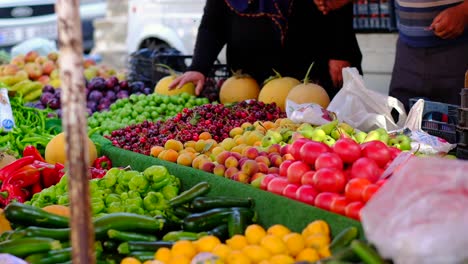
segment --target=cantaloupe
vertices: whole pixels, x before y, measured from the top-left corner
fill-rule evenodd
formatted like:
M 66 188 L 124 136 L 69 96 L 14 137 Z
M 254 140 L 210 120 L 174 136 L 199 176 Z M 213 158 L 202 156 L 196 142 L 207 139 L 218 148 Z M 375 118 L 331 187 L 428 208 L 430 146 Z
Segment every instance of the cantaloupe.
M 52 205 L 48 205 L 42 208 L 45 211 L 54 214 L 67 217 L 70 217 L 71 214 L 70 209 L 68 206 L 62 205 L 58 205 L 54 204 Z
M 183 93 L 187 93 L 193 95 L 195 95 L 195 85 L 191 82 L 184 84 L 182 87 L 169 90 L 169 86 L 178 76 L 173 69 L 166 65 L 160 64 L 158 65 L 165 68 L 169 70 L 170 75 L 164 77 L 160 79 L 157 83 L 155 87 L 154 92 L 155 93 L 163 95 L 175 95 Z
M 265 84 L 262 88 L 259 94 L 258 100 L 265 103 L 275 103 L 282 111 L 286 111 L 285 110 L 286 99 L 290 90 L 301 83 L 300 81 L 294 78 L 290 77 L 282 77 L 279 73 L 275 71 L 276 74 L 277 75 L 267 80 Z
M 312 63 L 308 70 L 304 79 L 303 83 L 300 84 L 291 89 L 287 96 L 287 100 L 290 100 L 298 104 L 313 103 L 317 104 L 323 107 L 323 108 L 327 108 L 330 102 L 329 96 L 325 89 L 318 84 L 310 83 L 308 77 L 311 69 L 314 63 Z
M 58 163 L 65 164 L 67 160 L 66 156 L 65 143 L 65 136 L 64 131 L 51 139 L 46 146 L 45 151 L 44 159 L 49 163 L 53 164 Z M 91 166 L 97 157 L 97 149 L 95 145 L 92 140 L 88 138 L 88 149 L 89 157 L 88 155 L 89 160 L 88 165 Z
M 239 102 L 250 99 L 257 99 L 260 91 L 260 87 L 254 78 L 247 75 L 239 73 L 235 73 L 234 75 L 225 80 L 220 89 L 219 97 L 222 104 L 225 104 Z

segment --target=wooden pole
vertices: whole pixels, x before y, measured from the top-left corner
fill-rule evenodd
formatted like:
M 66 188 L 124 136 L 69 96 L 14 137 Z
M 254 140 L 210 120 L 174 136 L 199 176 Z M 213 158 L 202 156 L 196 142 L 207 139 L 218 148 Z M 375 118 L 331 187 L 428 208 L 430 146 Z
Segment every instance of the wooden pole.
M 91 215 L 88 176 L 88 144 L 86 111 L 85 84 L 83 69 L 82 33 L 79 9 L 79 0 L 57 0 L 55 8 L 58 20 L 58 36 L 60 51 L 59 61 L 60 65 L 60 74 L 62 90 L 61 96 L 62 112 L 62 124 L 65 135 L 65 146 L 67 158 L 67 168 L 69 180 L 68 186 L 70 195 L 71 209 L 71 231 L 72 259 L 74 264 L 92 264 L 96 263 L 94 252 L 94 232 Z

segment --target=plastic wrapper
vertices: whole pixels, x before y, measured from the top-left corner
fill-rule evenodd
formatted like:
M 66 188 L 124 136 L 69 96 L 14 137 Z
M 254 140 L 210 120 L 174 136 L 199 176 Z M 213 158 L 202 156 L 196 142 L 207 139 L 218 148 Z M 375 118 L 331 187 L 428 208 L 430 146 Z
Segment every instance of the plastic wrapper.
M 320 105 L 311 103 L 303 104 L 298 104 L 290 100 L 286 100 L 286 109 L 287 117 L 296 123 L 309 123 L 315 125 L 322 125 L 330 122 L 335 119 L 335 115 L 331 112 L 321 107 Z
M 343 86 L 330 103 L 327 110 L 335 113 L 340 121 L 347 123 L 353 127 L 362 131 L 370 131 L 379 128 L 383 128 L 390 131 L 403 128 L 407 117 L 403 104 L 395 98 L 380 93 L 366 88 L 363 78 L 359 73 L 356 68 L 344 68 L 342 72 L 343 74 Z M 391 112 L 394 108 L 399 114 L 398 122 L 395 122 Z
M 57 51 L 57 47 L 55 42 L 54 41 L 42 38 L 33 38 L 28 40 L 27 40 L 13 47 L 11 51 L 11 56 L 14 57 L 21 54 L 25 55 L 26 54 L 30 51 L 34 51 L 38 52 L 41 56 L 47 56 L 50 52 L 54 52 Z
M 11 131 L 15 125 L 12 110 L 9 99 L 8 94 L 8 90 L 5 88 L 0 88 L 0 131 Z
M 28 264 L 27 262 L 15 256 L 8 254 L 0 254 L 0 264 Z
M 468 203 L 468 162 L 464 161 L 439 158 L 427 158 L 412 157 L 404 163 L 371 199 L 361 211 L 361 221 L 368 240 L 376 246 L 380 254 L 385 258 L 392 259 L 395 264 L 434 264 L 449 263 L 453 264 L 462 263 L 468 259 L 468 231 L 467 227 L 468 219 L 468 211 L 465 207 Z

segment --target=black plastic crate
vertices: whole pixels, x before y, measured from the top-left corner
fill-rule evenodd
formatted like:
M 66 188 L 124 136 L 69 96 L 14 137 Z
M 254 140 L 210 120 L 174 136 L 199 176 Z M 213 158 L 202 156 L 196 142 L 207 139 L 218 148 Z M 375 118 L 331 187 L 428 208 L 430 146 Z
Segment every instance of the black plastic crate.
M 353 25 L 354 29 L 358 32 L 393 32 L 397 31 L 395 14 L 394 9 L 394 4 L 393 0 L 353 0 Z
M 468 108 L 459 108 L 458 111 L 458 125 L 459 127 L 463 127 L 468 129 Z
M 461 91 L 460 95 L 461 97 L 461 108 L 468 108 L 468 88 L 463 88 Z
M 461 144 L 468 145 L 468 128 L 465 128 L 457 127 L 457 130 L 456 128 L 458 143 Z
M 463 144 L 458 144 L 457 148 L 456 157 L 459 158 L 457 159 L 468 160 L 468 146 Z

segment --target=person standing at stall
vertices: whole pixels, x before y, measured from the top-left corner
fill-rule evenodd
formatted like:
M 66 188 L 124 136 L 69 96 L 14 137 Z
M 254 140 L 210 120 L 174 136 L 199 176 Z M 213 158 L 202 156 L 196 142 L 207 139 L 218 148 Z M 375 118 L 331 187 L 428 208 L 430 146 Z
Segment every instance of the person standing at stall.
M 326 89 L 331 99 L 336 93 L 342 84 L 342 69 L 349 66 L 356 67 L 360 70 L 362 56 L 354 32 L 352 24 L 352 3 L 325 15 L 321 13 L 313 0 L 207 0 L 196 40 L 192 63 L 187 72 L 180 76 L 169 87 L 173 89 L 189 82 L 193 82 L 196 86 L 196 94 L 200 93 L 203 88 L 204 81 L 220 51 L 226 45 L 227 66 L 234 71 L 240 70 L 252 76 L 260 85 L 272 74 L 274 69 L 283 75 L 303 79 L 309 66 L 314 62 L 310 78 Z
M 464 75 L 468 67 L 468 0 L 395 0 L 399 34 L 396 49 L 396 54 L 389 94 L 398 99 L 405 105 L 407 111 L 409 111 L 409 98 L 422 97 L 432 101 L 460 105 L 460 92 L 464 82 Z

